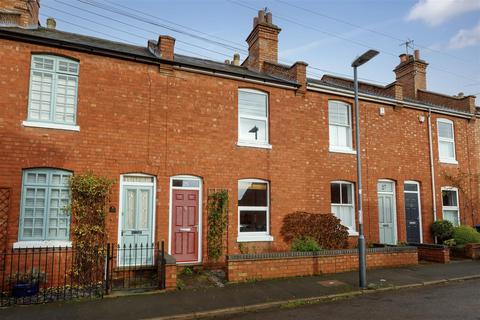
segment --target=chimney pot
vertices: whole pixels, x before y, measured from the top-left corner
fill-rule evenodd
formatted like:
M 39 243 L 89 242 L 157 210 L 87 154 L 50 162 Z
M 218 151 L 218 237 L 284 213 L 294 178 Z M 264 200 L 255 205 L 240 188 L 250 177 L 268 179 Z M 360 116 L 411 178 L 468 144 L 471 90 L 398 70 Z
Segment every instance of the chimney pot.
M 258 23 L 264 23 L 265 21 L 265 11 L 263 10 L 259 10 L 258 13 Z
M 272 20 L 273 20 L 272 17 L 272 13 L 270 12 L 269 11 L 266 15 L 266 21 L 268 24 L 272 24 L 273 23 Z
M 239 66 L 240 64 L 240 55 L 239 53 L 235 53 L 233 57 L 233 59 L 232 64 L 236 66 Z
M 464 97 L 464 93 L 463 92 L 459 92 L 458 95 L 459 99 L 460 98 Z
M 420 60 L 420 52 L 417 48 L 415 51 L 414 49 L 414 54 L 415 60 Z
M 52 30 L 56 29 L 56 20 L 54 18 L 50 17 L 46 19 L 46 25 L 48 29 L 54 29 Z
M 230 64 L 230 60 L 229 59 L 225 59 L 224 63 L 226 64 Z
M 400 57 L 400 62 L 406 62 L 407 60 L 407 54 L 402 54 L 398 57 Z

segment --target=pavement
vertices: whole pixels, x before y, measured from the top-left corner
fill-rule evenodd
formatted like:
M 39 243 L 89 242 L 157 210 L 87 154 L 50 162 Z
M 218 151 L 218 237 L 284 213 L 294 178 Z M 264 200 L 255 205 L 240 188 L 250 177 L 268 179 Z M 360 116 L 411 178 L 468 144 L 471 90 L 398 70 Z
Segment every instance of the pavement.
M 480 260 L 454 261 L 448 264 L 435 264 L 431 263 L 399 268 L 367 270 L 367 279 L 372 289 L 363 291 L 358 289 L 358 272 L 352 272 L 337 274 L 249 282 L 227 285 L 223 288 L 215 287 L 148 294 L 142 294 L 88 301 L 75 301 L 29 306 L 16 306 L 0 310 L 0 318 L 4 320 L 22 319 L 51 320 L 68 318 L 69 320 L 84 319 L 112 319 L 119 320 L 142 319 L 191 319 L 241 313 L 241 312 L 275 308 L 290 304 L 330 300 L 375 292 L 411 287 L 419 287 L 428 285 L 470 279 L 480 279 Z

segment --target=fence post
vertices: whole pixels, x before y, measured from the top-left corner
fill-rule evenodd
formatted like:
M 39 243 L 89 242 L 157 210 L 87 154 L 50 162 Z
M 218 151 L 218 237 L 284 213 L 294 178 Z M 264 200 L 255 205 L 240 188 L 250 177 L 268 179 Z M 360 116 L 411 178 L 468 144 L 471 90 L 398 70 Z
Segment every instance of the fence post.
M 109 294 L 110 284 L 110 243 L 108 243 L 107 246 L 107 251 L 105 265 L 105 294 L 107 295 Z

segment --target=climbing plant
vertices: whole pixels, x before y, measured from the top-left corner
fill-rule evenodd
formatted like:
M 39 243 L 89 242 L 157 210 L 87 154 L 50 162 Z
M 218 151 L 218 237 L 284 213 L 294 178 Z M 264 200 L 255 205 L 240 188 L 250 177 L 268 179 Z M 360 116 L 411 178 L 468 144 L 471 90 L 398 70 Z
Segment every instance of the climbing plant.
M 218 261 L 223 254 L 224 249 L 223 238 L 227 224 L 228 208 L 228 190 L 216 190 L 208 195 L 208 217 L 207 221 L 208 225 L 207 240 L 207 250 L 209 259 L 213 261 Z
M 77 280 L 79 284 L 89 284 L 96 278 L 97 272 L 102 272 L 102 262 L 105 252 L 105 245 L 107 240 L 106 225 L 106 206 L 109 201 L 110 192 L 114 181 L 104 177 L 97 176 L 90 172 L 75 175 L 70 178 L 71 199 L 70 206 L 70 210 L 72 222 L 71 232 L 76 251 L 71 272 L 73 277 Z

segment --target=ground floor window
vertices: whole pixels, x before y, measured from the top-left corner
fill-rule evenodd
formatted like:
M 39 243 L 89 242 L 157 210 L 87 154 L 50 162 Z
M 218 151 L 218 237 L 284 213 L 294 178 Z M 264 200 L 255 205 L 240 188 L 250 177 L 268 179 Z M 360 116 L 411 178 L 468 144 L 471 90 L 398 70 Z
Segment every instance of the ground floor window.
M 267 181 L 252 179 L 238 180 L 238 230 L 239 240 L 263 240 L 262 239 L 268 240 L 269 236 L 269 185 Z
M 70 215 L 67 211 L 70 199 L 69 180 L 71 172 L 62 170 L 48 169 L 31 169 L 23 171 L 21 207 L 19 241 L 40 240 L 69 240 Z
M 459 207 L 458 194 L 458 189 L 453 187 L 442 187 L 442 207 L 443 219 L 452 222 L 453 226 L 458 226 L 460 223 Z
M 354 190 L 353 184 L 349 182 L 337 181 L 331 182 L 331 210 L 334 215 L 341 220 L 342 225 L 348 227 L 350 233 L 355 232 L 356 228 L 355 223 L 354 196 L 353 194 Z

